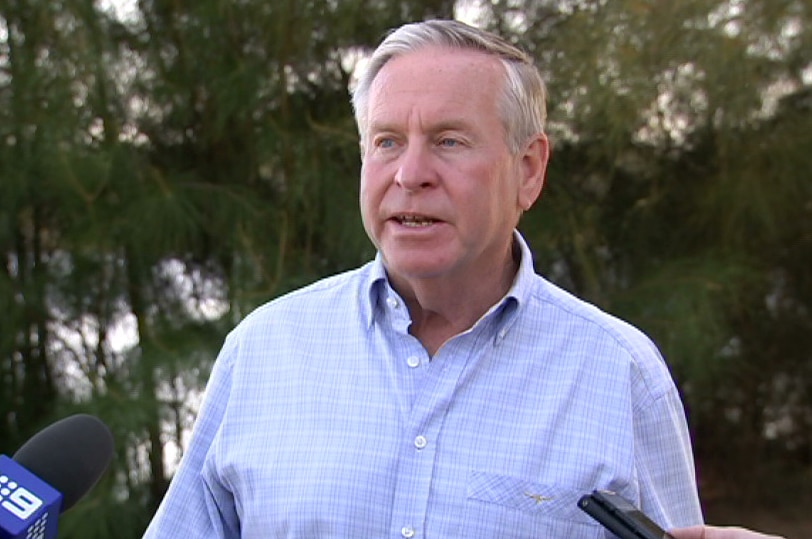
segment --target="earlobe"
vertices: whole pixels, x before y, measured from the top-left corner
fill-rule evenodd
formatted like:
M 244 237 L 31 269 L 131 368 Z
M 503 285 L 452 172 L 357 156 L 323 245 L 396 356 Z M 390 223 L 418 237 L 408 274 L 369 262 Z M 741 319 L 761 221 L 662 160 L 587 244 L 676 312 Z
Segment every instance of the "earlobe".
M 521 179 L 522 183 L 520 187 L 519 196 L 519 205 L 525 211 L 529 210 L 541 194 L 542 189 L 546 179 L 547 166 L 549 159 L 549 144 L 546 135 L 540 133 L 528 143 L 522 158 Z

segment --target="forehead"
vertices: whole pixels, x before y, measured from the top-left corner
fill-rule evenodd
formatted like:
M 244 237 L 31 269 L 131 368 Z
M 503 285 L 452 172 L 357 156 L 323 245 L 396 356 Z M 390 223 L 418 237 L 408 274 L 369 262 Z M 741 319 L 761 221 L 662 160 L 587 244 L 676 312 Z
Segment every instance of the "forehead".
M 504 68 L 497 57 L 483 52 L 445 47 L 431 46 L 397 56 L 386 63 L 375 78 L 370 88 L 369 101 L 369 118 L 371 123 L 399 112 L 418 111 L 423 114 L 477 113 L 485 116 L 491 111 L 496 115 L 497 99 L 505 80 Z

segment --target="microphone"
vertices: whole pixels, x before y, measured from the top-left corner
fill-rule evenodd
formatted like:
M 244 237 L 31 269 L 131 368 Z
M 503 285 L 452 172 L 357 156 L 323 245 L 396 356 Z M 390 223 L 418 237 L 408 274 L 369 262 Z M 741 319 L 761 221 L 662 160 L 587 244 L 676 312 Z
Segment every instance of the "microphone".
M 76 414 L 55 422 L 33 436 L 10 458 L 0 454 L 0 539 L 52 539 L 56 538 L 58 514 L 69 509 L 97 483 L 112 459 L 114 451 L 112 432 L 101 420 L 89 414 Z

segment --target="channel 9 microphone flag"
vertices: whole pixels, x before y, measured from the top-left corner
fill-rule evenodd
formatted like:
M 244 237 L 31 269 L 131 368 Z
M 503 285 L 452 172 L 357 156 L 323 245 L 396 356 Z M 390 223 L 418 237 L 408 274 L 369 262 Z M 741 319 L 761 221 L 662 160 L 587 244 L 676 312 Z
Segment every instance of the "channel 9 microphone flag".
M 112 459 L 114 450 L 112 434 L 107 426 L 96 417 L 85 414 L 76 414 L 55 422 L 33 436 L 11 458 L 0 454 L 0 539 L 54 539 L 57 535 L 57 522 L 59 514 L 69 509 L 97 483 Z

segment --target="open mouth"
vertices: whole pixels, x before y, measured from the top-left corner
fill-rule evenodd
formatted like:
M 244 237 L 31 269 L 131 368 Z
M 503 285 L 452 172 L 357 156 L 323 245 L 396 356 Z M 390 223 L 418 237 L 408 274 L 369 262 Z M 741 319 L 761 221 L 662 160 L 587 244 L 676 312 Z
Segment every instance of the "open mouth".
M 424 216 L 410 215 L 399 215 L 394 218 L 399 224 L 407 227 L 411 227 L 415 228 L 426 227 L 432 225 L 438 221 Z

